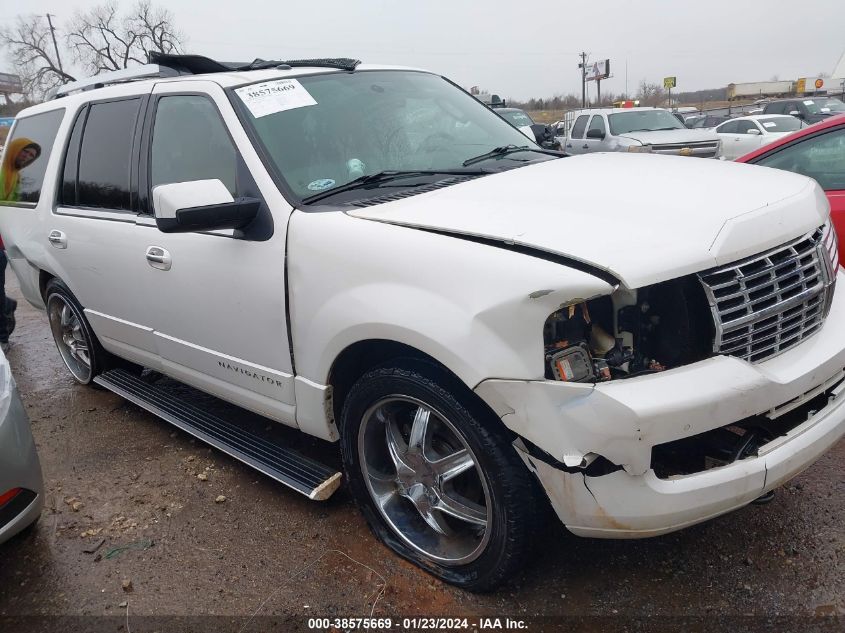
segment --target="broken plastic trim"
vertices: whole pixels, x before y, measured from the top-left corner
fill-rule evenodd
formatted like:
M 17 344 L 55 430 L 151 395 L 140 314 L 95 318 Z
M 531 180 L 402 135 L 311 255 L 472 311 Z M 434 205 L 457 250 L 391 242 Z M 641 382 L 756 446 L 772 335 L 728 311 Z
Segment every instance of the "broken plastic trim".
M 520 449 L 534 459 L 539 460 L 556 469 L 571 474 L 581 474 L 591 477 L 598 477 L 622 470 L 622 466 L 617 465 L 600 455 L 596 455 L 586 466 L 568 466 L 524 437 L 519 436 L 514 443 L 518 450 Z

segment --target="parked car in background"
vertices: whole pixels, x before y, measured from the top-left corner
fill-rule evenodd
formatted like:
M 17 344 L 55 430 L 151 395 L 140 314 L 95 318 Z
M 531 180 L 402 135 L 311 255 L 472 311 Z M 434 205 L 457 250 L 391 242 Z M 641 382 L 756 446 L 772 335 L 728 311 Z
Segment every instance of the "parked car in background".
M 532 127 L 535 123 L 531 117 L 524 111 L 518 108 L 505 107 L 501 108 L 497 108 L 493 111 L 517 128 L 531 140 L 536 140 Z
M 716 127 L 715 131 L 721 141 L 719 157 L 732 160 L 779 139 L 806 126 L 801 120 L 789 115 L 770 115 L 768 116 L 748 116 L 736 118 L 723 123 Z
M 0 351 L 0 543 L 4 542 L 34 523 L 39 517 L 44 504 L 44 494 L 42 473 L 30 427 L 29 419 L 21 401 L 8 361 Z
M 719 139 L 713 132 L 688 130 L 669 110 L 645 107 L 626 109 L 603 108 L 577 111 L 564 143 L 564 151 L 569 154 L 582 154 L 611 151 L 638 152 L 703 157 L 716 157 L 719 146 Z
M 814 178 L 825 192 L 831 207 L 831 217 L 839 236 L 838 243 L 839 262 L 845 266 L 845 200 L 845 115 L 838 115 L 783 137 L 768 145 L 739 158 L 737 162 L 753 164 L 790 171 Z
M 817 123 L 837 114 L 845 113 L 845 103 L 835 97 L 813 97 L 809 98 L 797 98 L 774 101 L 767 104 L 764 108 L 764 114 L 783 114 L 795 116 L 809 124 Z
M 732 117 L 727 115 L 705 115 L 705 116 L 695 119 L 692 123 L 687 125 L 691 129 L 712 129 L 724 122 L 731 120 Z
M 520 130 L 523 134 L 543 147 L 547 149 L 552 149 L 556 150 L 560 149 L 560 144 L 555 138 L 555 134 L 552 127 L 544 124 L 534 122 L 532 118 L 524 111 L 517 108 L 502 107 L 493 109 L 499 115 Z

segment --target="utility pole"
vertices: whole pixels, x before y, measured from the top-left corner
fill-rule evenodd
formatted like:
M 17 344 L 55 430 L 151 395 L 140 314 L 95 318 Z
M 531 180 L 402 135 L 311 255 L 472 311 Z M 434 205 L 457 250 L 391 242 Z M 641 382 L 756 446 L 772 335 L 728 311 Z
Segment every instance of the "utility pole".
M 578 65 L 581 70 L 582 78 L 582 108 L 586 108 L 586 62 L 587 54 L 582 51 L 579 55 L 581 59 L 581 63 Z
M 57 63 L 60 71 L 64 73 L 55 34 L 55 28 L 53 27 L 51 19 L 52 15 L 48 13 L 46 16 L 48 22 L 57 59 Z

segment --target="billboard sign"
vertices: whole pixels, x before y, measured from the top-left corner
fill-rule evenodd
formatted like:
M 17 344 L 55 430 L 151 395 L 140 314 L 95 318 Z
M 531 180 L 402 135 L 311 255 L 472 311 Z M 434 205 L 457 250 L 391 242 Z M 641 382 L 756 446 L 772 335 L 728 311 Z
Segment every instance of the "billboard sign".
M 610 76 L 610 66 L 609 59 L 606 59 L 591 63 L 586 65 L 586 81 L 593 81 L 605 79 Z
M 0 94 L 5 93 L 23 93 L 23 88 L 22 81 L 18 75 L 7 73 L 0 73 Z

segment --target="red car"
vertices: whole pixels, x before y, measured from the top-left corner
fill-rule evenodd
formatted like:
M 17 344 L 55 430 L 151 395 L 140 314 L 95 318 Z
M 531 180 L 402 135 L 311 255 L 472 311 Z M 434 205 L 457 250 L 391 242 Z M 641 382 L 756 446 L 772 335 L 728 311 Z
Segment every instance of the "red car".
M 845 115 L 838 115 L 789 135 L 737 159 L 737 162 L 754 164 L 787 170 L 814 178 L 824 190 L 830 202 L 831 216 L 838 235 L 838 248 L 840 265 L 845 265 Z

